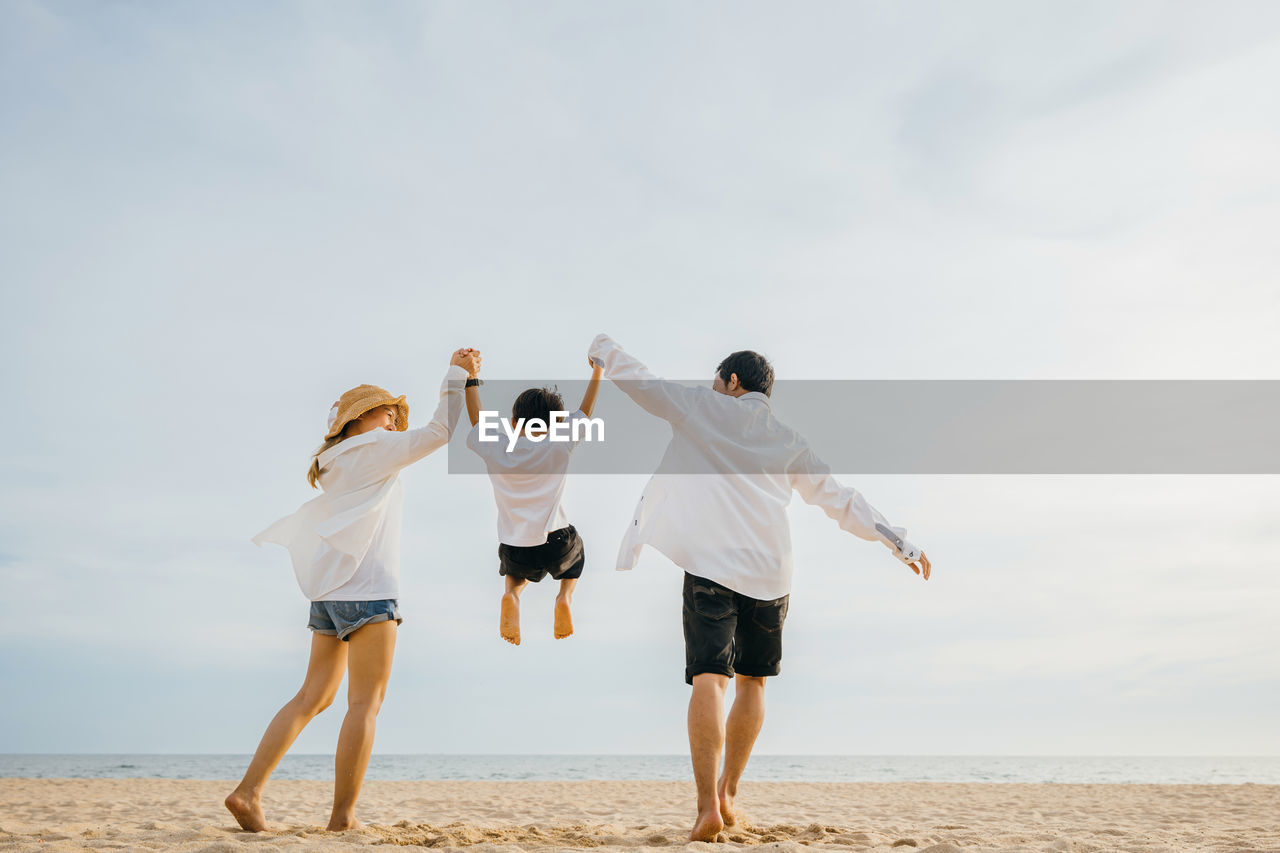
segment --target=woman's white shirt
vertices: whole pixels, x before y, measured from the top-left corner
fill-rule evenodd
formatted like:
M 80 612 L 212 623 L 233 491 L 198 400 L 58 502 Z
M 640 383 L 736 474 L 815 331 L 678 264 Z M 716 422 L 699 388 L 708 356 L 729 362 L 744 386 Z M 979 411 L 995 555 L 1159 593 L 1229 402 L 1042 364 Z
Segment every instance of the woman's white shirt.
M 468 378 L 465 370 L 453 364 L 442 381 L 437 409 L 426 426 L 401 432 L 377 429 L 342 441 L 319 455 L 321 495 L 303 505 L 297 512 L 278 521 L 252 539 L 256 544 L 275 543 L 288 548 L 300 589 L 311 600 L 375 600 L 398 598 L 403 494 L 399 471 L 447 444 L 462 409 L 463 382 Z

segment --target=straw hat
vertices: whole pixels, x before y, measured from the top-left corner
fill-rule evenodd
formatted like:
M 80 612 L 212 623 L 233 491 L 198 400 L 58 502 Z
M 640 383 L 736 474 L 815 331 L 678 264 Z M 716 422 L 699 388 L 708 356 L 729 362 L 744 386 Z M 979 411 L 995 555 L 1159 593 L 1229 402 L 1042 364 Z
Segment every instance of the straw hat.
M 330 413 L 329 430 L 325 437 L 326 440 L 339 435 L 349 422 L 369 411 L 380 406 L 387 405 L 395 406 L 398 410 L 394 429 L 401 431 L 408 429 L 408 407 L 405 396 L 395 397 L 383 388 L 368 384 L 358 386 L 345 392 L 335 404 Z

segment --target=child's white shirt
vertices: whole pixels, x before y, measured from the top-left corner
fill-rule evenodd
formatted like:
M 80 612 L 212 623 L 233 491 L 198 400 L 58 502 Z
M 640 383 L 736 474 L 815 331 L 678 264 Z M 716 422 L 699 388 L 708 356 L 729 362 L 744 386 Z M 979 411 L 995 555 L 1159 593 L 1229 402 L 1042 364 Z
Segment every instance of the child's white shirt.
M 438 406 L 427 426 L 401 432 L 378 429 L 344 440 L 319 456 L 323 494 L 303 505 L 297 512 L 278 521 L 252 539 L 256 544 L 275 543 L 288 548 L 300 588 L 310 600 L 377 600 L 398 598 L 403 494 L 399 470 L 446 445 L 462 409 L 463 383 L 467 377 L 466 370 L 453 364 L 442 381 Z
M 562 505 L 566 474 L 571 454 L 579 442 L 571 439 L 583 429 L 574 423 L 588 420 L 588 415 L 576 409 L 567 418 L 569 441 L 552 441 L 545 436 L 540 442 L 522 434 L 511 447 L 506 431 L 499 429 L 488 434 L 497 436 L 497 441 L 480 441 L 481 424 L 473 426 L 466 440 L 467 447 L 481 457 L 488 472 L 498 510 L 497 530 L 500 543 L 515 546 L 537 546 L 545 543 L 549 532 L 565 527 L 570 523 Z

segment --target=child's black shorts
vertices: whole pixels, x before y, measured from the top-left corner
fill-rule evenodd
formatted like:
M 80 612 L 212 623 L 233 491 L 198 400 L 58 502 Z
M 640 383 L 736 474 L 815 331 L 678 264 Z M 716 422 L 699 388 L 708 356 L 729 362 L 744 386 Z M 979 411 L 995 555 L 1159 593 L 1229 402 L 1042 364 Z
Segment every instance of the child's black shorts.
M 789 595 L 773 600 L 758 600 L 736 592 L 722 585 L 685 572 L 683 591 L 683 623 L 686 651 L 685 681 L 691 685 L 695 674 L 716 673 L 732 677 L 735 673 L 756 678 L 779 675 L 782 653 L 782 631 L 789 604 Z
M 580 578 L 585 561 L 583 544 L 574 526 L 570 525 L 550 532 L 545 543 L 535 546 L 514 546 L 500 543 L 498 553 L 500 563 L 499 574 L 535 582 L 540 581 L 549 574 L 555 580 Z

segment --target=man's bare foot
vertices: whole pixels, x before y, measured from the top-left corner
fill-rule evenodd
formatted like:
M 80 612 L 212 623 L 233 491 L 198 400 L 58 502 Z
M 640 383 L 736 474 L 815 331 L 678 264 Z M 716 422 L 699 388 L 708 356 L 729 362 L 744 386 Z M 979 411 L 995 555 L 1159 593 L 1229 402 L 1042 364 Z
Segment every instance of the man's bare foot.
M 725 825 L 722 817 L 717 809 L 717 811 L 701 815 L 690 834 L 689 841 L 716 842 Z
M 326 828 L 326 831 L 333 832 L 341 832 L 363 828 L 364 824 L 353 817 L 343 820 L 332 818 Z
M 503 639 L 514 645 L 519 645 L 521 641 L 520 626 L 519 600 L 514 594 L 508 593 L 503 595 L 500 616 L 500 633 Z
M 571 611 L 569 601 L 557 596 L 554 612 L 554 635 L 556 639 L 562 639 L 571 636 L 574 632 Z
M 260 832 L 267 829 L 265 818 L 261 805 L 260 800 L 251 798 L 236 791 L 226 797 L 224 803 L 242 829 L 251 832 Z
M 719 810 L 724 823 L 726 827 L 738 825 L 740 819 L 733 805 L 734 796 L 728 794 L 725 786 L 722 782 L 718 787 Z

